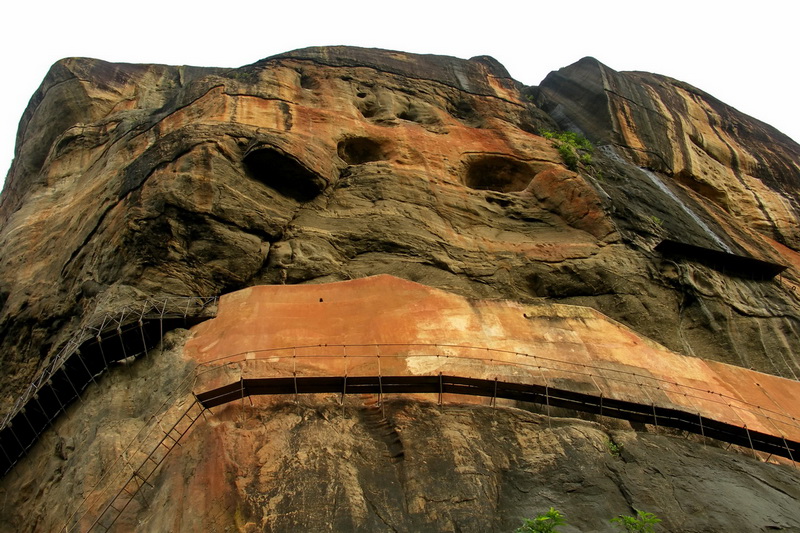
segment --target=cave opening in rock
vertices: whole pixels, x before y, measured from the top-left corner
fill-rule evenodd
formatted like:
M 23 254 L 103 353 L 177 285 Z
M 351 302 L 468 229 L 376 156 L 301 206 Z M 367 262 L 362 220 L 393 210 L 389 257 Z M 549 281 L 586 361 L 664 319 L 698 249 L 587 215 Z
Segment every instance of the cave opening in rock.
M 530 183 L 534 176 L 529 166 L 522 162 L 507 157 L 494 155 L 487 155 L 468 162 L 464 183 L 470 188 L 482 190 L 491 190 L 499 192 L 516 192 L 524 190 Z
M 356 165 L 370 162 L 383 160 L 386 158 L 382 144 L 374 140 L 362 137 L 344 139 L 338 143 L 337 149 L 339 157 L 349 165 Z
M 283 195 L 302 202 L 308 201 L 316 197 L 325 189 L 327 182 L 320 176 L 308 169 L 293 158 L 276 149 L 267 147 L 252 150 L 245 155 L 244 162 L 247 171 L 251 177 L 274 189 Z
M 320 85 L 319 81 L 314 77 L 304 72 L 300 72 L 300 82 L 301 88 L 305 89 L 314 90 L 319 89 Z
M 397 118 L 408 121 L 415 122 L 420 122 L 420 118 L 419 114 L 416 109 L 409 108 L 397 114 Z

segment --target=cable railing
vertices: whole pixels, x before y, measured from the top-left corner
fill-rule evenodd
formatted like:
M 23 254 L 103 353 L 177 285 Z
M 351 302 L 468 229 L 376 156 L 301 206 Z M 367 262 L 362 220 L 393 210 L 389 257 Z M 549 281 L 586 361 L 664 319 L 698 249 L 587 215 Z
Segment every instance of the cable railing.
M 103 500 L 111 492 L 117 492 L 128 474 L 133 475 L 137 470 L 136 458 L 146 454 L 155 446 L 154 442 L 162 440 L 159 431 L 164 434 L 163 427 L 172 423 L 170 419 L 180 420 L 181 406 L 190 400 L 194 401 L 191 391 L 195 381 L 195 374 L 191 371 L 181 382 L 160 404 L 111 464 L 107 465 L 103 473 L 89 489 L 84 491 L 85 495 L 80 503 L 70 515 L 65 526 L 61 531 L 68 533 L 79 531 L 83 519 L 95 508 L 107 505 Z
M 657 426 L 660 412 L 663 418 L 680 412 L 683 419 L 689 416 L 699 417 L 694 426 L 698 434 L 705 432 L 703 425 L 712 426 L 716 423 L 742 428 L 750 441 L 754 433 L 770 435 L 779 440 L 783 456 L 793 460 L 799 454 L 787 443 L 800 441 L 800 420 L 760 385 L 755 383 L 771 405 L 754 403 L 742 397 L 633 370 L 524 353 L 520 351 L 454 344 L 400 343 L 396 344 L 329 344 L 249 350 L 205 362 L 199 365 L 195 393 L 209 407 L 217 400 L 207 392 L 215 388 L 228 398 L 239 398 L 244 392 L 248 373 L 262 379 L 291 379 L 298 390 L 298 384 L 310 377 L 342 377 L 341 385 L 346 388 L 357 376 L 428 377 L 449 373 L 464 377 L 491 377 L 484 380 L 544 387 L 545 392 L 558 389 L 563 394 L 583 394 L 581 402 L 598 407 L 608 413 L 613 402 L 625 402 L 649 408 L 656 414 L 653 418 Z M 240 389 L 237 393 L 234 383 L 210 388 L 201 392 L 202 383 L 215 381 L 211 373 L 230 370 L 230 365 L 240 365 Z M 421 361 L 435 361 L 428 372 L 413 372 L 395 362 L 413 360 L 417 367 Z M 473 368 L 477 361 L 482 366 Z
M 345 394 L 376 394 L 382 407 L 384 395 L 396 393 L 438 393 L 440 404 L 444 394 L 485 396 L 494 407 L 498 398 L 537 403 L 551 407 L 560 407 L 686 430 L 703 436 L 785 457 L 794 462 L 800 450 L 800 422 L 789 413 L 757 405 L 731 395 L 633 371 L 502 349 L 454 344 L 408 343 L 385 343 L 381 344 L 319 344 L 243 351 L 200 363 L 164 402 L 92 488 L 86 491 L 84 499 L 71 515 L 62 531 L 71 533 L 90 523 L 87 530 L 109 529 L 160 466 L 171 449 L 205 410 L 253 395 L 272 394 L 292 395 L 341 392 L 343 409 Z M 772 423 L 772 432 L 750 430 L 741 416 L 738 424 L 716 420 L 703 411 L 703 402 L 709 402 Z M 177 427 L 197 403 L 201 408 L 173 438 L 171 430 L 164 430 L 165 419 L 177 418 L 172 427 Z M 670 401 L 667 393 L 697 400 L 690 411 Z M 412 373 L 407 367 L 422 361 L 433 362 L 425 373 Z M 153 451 L 163 445 L 170 438 L 164 454 L 152 461 Z M 565 385 L 581 385 L 584 391 L 570 391 Z M 777 425 L 783 424 L 792 431 L 790 436 Z M 622 385 L 616 391 L 603 382 Z M 586 392 L 585 387 L 591 383 L 594 391 Z M 153 463 L 142 473 L 148 459 Z M 631 394 L 631 390 L 642 391 L 643 395 Z M 565 381 L 565 377 L 587 379 Z M 186 400 L 192 404 L 183 412 Z
M 45 365 L 17 399 L 0 424 L 0 472 L 5 475 L 35 443 L 39 437 L 74 400 L 78 399 L 87 386 L 114 363 L 141 355 L 159 344 L 166 330 L 184 323 L 188 325 L 213 316 L 216 310 L 217 297 L 168 297 L 161 299 L 149 299 L 133 305 L 123 306 L 113 313 L 98 313 L 89 318 L 86 324 L 77 331 Z

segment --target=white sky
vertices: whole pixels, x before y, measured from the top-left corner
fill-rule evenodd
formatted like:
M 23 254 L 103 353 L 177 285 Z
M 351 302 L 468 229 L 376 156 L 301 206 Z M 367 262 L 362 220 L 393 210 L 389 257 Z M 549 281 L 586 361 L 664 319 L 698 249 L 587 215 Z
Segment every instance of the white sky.
M 747 2 L 736 0 L 675 0 L 659 2 L 619 0 L 454 1 L 307 0 L 303 1 L 237 0 L 228 2 L 131 0 L 119 3 L 109 0 L 9 0 L 0 9 L 0 55 L 3 80 L 0 101 L 0 178 L 4 177 L 11 162 L 17 125 L 28 101 L 53 62 L 63 57 L 86 56 L 117 62 L 155 63 L 237 67 L 283 51 L 309 46 L 342 44 L 458 56 L 491 55 L 504 64 L 514 78 L 528 85 L 537 85 L 548 73 L 590 54 L 615 70 L 641 70 L 663 74 L 685 81 L 800 141 L 800 109 L 795 98 L 800 79 L 798 36 L 800 4 L 797 0 Z

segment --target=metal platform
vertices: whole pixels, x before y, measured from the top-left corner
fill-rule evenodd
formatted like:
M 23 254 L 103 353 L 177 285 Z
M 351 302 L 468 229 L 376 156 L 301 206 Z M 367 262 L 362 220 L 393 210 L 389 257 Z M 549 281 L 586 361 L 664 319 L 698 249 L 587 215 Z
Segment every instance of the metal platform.
M 211 317 L 216 298 L 187 297 L 144 302 L 132 307 L 126 307 L 114 314 L 104 314 L 75 334 L 36 377 L 18 399 L 0 426 L 0 475 L 5 475 L 31 448 L 46 429 L 93 383 L 110 367 L 124 360 L 137 357 L 158 346 L 165 332 L 180 327 L 190 327 Z
M 207 409 L 250 396 L 265 395 L 288 395 L 321 393 L 364 394 L 434 393 L 439 394 L 456 394 L 507 399 L 569 409 L 637 422 L 683 430 L 710 438 L 793 460 L 800 455 L 800 442 L 715 420 L 699 414 L 675 409 L 597 396 L 539 384 L 522 384 L 503 381 L 440 374 L 424 376 L 370 376 L 247 378 L 195 395 L 201 405 Z

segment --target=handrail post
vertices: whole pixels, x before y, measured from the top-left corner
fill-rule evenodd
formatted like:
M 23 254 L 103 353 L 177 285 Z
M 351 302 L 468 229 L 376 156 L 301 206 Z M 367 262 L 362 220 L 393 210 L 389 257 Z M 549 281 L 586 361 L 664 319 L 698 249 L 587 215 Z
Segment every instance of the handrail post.
M 244 382 L 242 372 L 240 369 L 240 396 L 241 394 L 240 403 L 240 411 L 241 421 L 243 424 L 244 420 Z
M 438 374 L 439 380 L 439 391 L 438 404 L 441 409 L 443 402 L 443 381 L 442 374 L 441 370 Z
M 784 443 L 784 445 L 791 460 L 795 469 L 798 469 L 798 464 L 795 460 L 795 459 L 787 442 L 784 436 L 781 437 Z
M 379 395 L 379 402 L 381 409 L 382 416 L 385 420 L 385 408 L 383 399 L 382 376 L 381 362 L 380 345 L 376 343 L 375 345 L 378 367 L 378 373 Z
M 297 355 L 296 352 L 296 348 L 293 348 L 293 378 L 295 397 L 295 405 L 299 405 L 298 389 L 297 380 L 297 374 L 296 359 Z
M 345 400 L 347 381 L 348 369 L 348 365 L 346 345 L 342 344 L 342 356 L 344 360 L 345 366 L 344 364 L 343 386 L 340 404 L 342 408 L 342 417 L 345 418 Z
M 698 410 L 697 416 L 698 414 L 699 424 L 700 424 L 701 434 L 703 438 L 703 442 L 704 446 L 707 446 L 707 442 L 704 429 L 702 417 L 701 413 Z
M 754 458 L 758 460 L 759 459 L 755 449 L 753 443 L 749 430 L 746 424 L 745 423 L 744 428 L 745 430 L 747 435 L 751 450 L 753 452 Z

